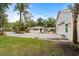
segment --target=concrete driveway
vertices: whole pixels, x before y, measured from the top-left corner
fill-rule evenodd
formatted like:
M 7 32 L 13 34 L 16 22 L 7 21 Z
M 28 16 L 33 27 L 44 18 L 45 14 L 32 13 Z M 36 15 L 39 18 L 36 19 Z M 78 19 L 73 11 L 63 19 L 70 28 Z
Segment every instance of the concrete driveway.
M 6 35 L 9 36 L 17 37 L 30 38 L 34 38 L 47 39 L 58 39 L 62 36 L 55 34 L 47 34 L 35 33 L 29 33 L 21 34 L 17 34 L 13 32 L 6 32 Z

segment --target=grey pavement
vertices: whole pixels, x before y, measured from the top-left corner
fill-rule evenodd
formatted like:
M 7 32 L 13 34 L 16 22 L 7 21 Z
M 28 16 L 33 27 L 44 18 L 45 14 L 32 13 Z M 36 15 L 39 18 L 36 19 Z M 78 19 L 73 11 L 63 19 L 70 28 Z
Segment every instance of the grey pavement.
M 9 36 L 17 37 L 30 38 L 34 38 L 47 39 L 57 39 L 61 38 L 61 36 L 56 34 L 47 34 L 35 33 L 29 33 L 21 34 L 17 34 L 13 32 L 6 32 L 6 35 Z

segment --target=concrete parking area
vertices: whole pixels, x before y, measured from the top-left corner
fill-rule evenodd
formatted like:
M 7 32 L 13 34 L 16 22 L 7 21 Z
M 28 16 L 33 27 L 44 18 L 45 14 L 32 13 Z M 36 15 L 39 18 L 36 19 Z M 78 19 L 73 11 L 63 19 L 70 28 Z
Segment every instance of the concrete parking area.
M 47 39 L 58 39 L 62 36 L 55 34 L 47 34 L 35 33 L 29 33 L 21 34 L 17 34 L 13 32 L 6 32 L 6 35 L 9 36 L 17 37 L 30 38 L 34 38 Z

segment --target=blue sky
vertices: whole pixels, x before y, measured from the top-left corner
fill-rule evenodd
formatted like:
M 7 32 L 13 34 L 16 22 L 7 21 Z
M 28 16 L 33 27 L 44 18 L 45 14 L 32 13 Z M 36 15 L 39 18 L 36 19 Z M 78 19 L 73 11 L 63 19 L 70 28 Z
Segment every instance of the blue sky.
M 45 19 L 49 18 L 47 17 L 52 17 L 56 18 L 57 16 L 58 11 L 63 10 L 61 9 L 66 9 L 69 4 L 65 3 L 34 3 L 30 4 L 29 8 L 29 12 L 32 13 L 33 17 L 34 21 L 35 20 L 39 17 L 41 17 Z M 10 5 L 9 11 L 7 11 L 9 22 L 13 22 L 17 20 L 19 20 L 19 15 L 17 14 L 18 12 L 17 11 L 13 11 L 14 7 L 15 4 L 14 3 L 11 7 Z

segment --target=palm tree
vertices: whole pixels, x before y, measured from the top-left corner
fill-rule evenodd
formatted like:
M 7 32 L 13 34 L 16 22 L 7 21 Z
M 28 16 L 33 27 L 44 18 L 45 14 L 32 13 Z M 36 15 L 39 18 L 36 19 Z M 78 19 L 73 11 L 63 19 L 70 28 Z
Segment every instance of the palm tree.
M 18 10 L 20 15 L 19 26 L 19 33 L 21 33 L 22 26 L 20 25 L 24 23 L 23 22 L 22 16 L 27 10 L 28 7 L 29 9 L 29 4 L 27 3 L 17 3 L 14 10 L 16 10 L 14 11 Z
M 5 30 L 6 18 L 7 16 L 5 12 L 9 9 L 9 5 L 10 5 L 12 4 L 4 3 L 0 3 L 0 21 L 2 21 L 1 25 L 2 24 L 1 28 L 2 26 L 2 34 L 4 34 Z

